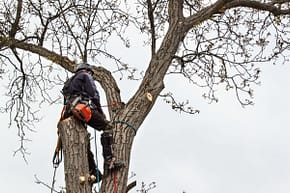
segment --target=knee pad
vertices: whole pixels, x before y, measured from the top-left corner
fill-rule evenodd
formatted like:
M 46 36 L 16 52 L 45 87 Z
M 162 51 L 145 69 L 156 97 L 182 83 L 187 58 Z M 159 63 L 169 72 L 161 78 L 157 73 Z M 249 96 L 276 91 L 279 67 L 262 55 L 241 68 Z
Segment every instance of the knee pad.
M 101 144 L 104 146 L 111 146 L 113 143 L 113 134 L 111 133 L 105 132 L 101 134 Z
M 112 133 L 110 133 L 104 132 L 101 136 L 101 142 L 103 150 L 103 156 L 105 161 L 107 161 L 111 159 L 112 159 L 113 155 L 112 147 L 113 141 L 113 137 Z

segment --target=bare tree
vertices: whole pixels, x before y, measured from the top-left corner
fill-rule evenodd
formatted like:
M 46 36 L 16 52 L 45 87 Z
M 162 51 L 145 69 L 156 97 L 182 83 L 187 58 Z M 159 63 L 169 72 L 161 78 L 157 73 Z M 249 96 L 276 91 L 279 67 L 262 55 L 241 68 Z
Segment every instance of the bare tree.
M 135 134 L 154 105 L 158 97 L 164 97 L 169 104 L 176 110 L 193 113 L 199 112 L 188 106 L 187 102 L 177 102 L 172 93 L 162 93 L 164 86 L 163 80 L 166 75 L 181 75 L 192 84 L 205 89 L 204 98 L 210 101 L 218 101 L 216 90 L 223 88 L 234 92 L 241 105 L 252 105 L 253 85 L 259 83 L 260 69 L 258 65 L 262 63 L 288 62 L 290 30 L 290 0 L 284 0 L 178 0 L 140 0 L 134 1 L 100 0 L 90 1 L 82 0 L 78 1 L 70 0 L 20 0 L 16 1 L 4 0 L 0 4 L 0 50 L 1 68 L 0 75 L 7 72 L 9 80 L 7 92 L 8 100 L 2 111 L 10 113 L 10 124 L 16 123 L 22 143 L 19 150 L 25 154 L 25 132 L 32 127 L 31 123 L 38 120 L 36 112 L 39 107 L 31 104 L 51 103 L 55 101 L 51 96 L 50 90 L 56 85 L 62 83 L 63 79 L 54 76 L 59 67 L 73 73 L 77 58 L 95 65 L 95 80 L 99 82 L 104 90 L 108 104 L 121 104 L 122 100 L 117 82 L 112 72 L 127 73 L 132 78 L 136 70 L 119 59 L 117 55 L 110 54 L 105 48 L 111 37 L 119 37 L 123 42 L 121 46 L 130 47 L 130 42 L 126 36 L 126 28 L 135 27 L 148 38 L 147 44 L 152 53 L 145 73 L 135 94 L 123 105 L 117 105 L 109 110 L 110 118 L 114 123 L 114 129 L 115 147 L 118 157 L 126 162 L 127 167 L 117 173 L 118 183 L 117 192 L 126 192 L 126 187 L 130 162 L 130 154 Z M 113 192 L 114 187 L 112 175 L 102 181 L 102 192 Z M 114 61 L 115 66 L 103 66 L 98 59 L 103 56 Z M 14 71 L 7 71 L 9 65 Z

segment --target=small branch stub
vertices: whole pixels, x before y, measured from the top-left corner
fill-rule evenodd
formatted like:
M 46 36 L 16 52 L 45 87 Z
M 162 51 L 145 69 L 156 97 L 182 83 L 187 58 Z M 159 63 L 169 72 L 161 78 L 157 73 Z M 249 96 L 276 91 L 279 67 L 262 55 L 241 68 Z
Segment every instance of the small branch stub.
M 96 180 L 96 176 L 92 175 L 90 175 L 89 178 L 89 182 L 94 182 Z
M 153 101 L 153 97 L 151 93 L 147 92 L 146 95 L 147 99 L 151 102 Z
M 79 178 L 80 184 L 84 184 L 86 180 L 85 176 L 80 176 Z

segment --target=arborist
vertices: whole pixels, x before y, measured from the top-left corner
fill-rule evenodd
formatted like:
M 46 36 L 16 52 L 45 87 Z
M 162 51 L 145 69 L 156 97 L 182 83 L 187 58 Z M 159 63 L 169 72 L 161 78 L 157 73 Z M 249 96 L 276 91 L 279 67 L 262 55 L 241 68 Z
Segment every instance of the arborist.
M 66 81 L 62 90 L 64 97 L 64 109 L 62 115 L 62 119 L 66 118 L 73 115 L 74 116 L 93 128 L 99 131 L 104 131 L 101 135 L 101 142 L 103 151 L 104 163 L 104 168 L 105 172 L 109 170 L 115 170 L 119 169 L 124 166 L 123 161 L 117 161 L 113 153 L 112 142 L 113 144 L 113 134 L 112 127 L 106 117 L 104 113 L 100 104 L 100 98 L 99 93 L 94 82 L 93 76 L 94 72 L 93 71 L 92 66 L 86 63 L 82 63 L 77 66 L 75 74 L 71 78 Z M 93 154 L 90 149 L 90 144 L 88 150 L 88 158 L 90 174 L 95 176 L 99 172 L 96 166 Z

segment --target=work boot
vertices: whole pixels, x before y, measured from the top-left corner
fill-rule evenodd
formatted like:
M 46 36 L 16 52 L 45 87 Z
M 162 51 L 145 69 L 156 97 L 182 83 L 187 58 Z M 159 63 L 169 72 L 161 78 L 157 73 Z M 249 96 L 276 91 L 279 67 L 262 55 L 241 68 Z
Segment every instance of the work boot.
M 113 135 L 111 131 L 112 130 L 105 130 L 101 135 L 101 142 L 103 150 L 103 156 L 105 161 L 104 164 L 104 175 L 105 175 L 110 171 L 117 170 L 123 167 L 124 165 L 125 164 L 121 161 L 117 161 L 116 158 L 113 153 L 113 146 L 112 148 L 113 140 Z

